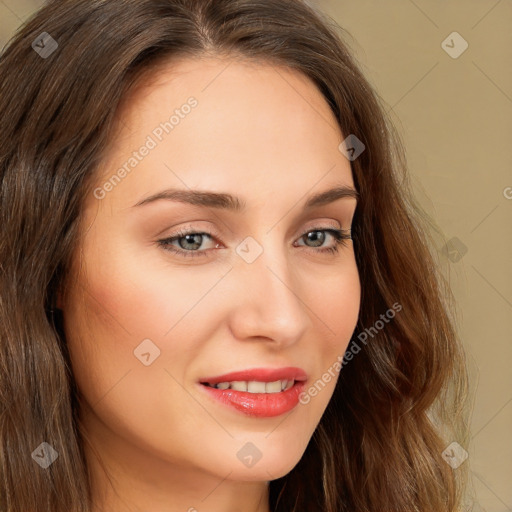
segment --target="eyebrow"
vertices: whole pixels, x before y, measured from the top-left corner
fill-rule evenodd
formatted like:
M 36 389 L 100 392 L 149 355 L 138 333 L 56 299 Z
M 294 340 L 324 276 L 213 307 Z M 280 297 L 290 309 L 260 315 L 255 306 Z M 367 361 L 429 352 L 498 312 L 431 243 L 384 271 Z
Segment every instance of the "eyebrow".
M 171 188 L 164 190 L 139 201 L 132 207 L 137 207 L 149 204 L 159 200 L 165 200 L 176 201 L 193 205 L 212 208 L 223 209 L 237 213 L 241 213 L 246 209 L 246 205 L 245 201 L 234 195 L 227 193 L 220 193 L 207 191 L 176 189 Z M 359 194 L 354 188 L 344 185 L 340 185 L 335 187 L 313 195 L 309 197 L 304 205 L 304 210 L 308 210 L 329 204 L 339 199 L 346 198 L 359 198 Z

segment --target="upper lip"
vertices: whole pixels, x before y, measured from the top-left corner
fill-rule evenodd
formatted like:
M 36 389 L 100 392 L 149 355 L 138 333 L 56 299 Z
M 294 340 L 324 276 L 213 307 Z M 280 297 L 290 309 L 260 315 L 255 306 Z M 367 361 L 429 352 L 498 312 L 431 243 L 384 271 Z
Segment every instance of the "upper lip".
M 222 382 L 245 381 L 273 382 L 280 380 L 288 380 L 303 381 L 307 380 L 307 374 L 303 369 L 296 367 L 285 367 L 281 368 L 256 368 L 238 371 L 216 376 L 201 378 L 199 382 L 204 383 L 217 384 Z

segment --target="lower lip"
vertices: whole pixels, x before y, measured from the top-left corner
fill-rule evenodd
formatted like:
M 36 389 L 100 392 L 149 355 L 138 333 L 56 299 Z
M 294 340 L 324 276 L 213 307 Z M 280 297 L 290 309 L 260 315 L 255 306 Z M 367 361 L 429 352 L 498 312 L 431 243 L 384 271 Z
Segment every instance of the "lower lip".
M 276 393 L 253 393 L 238 391 L 230 389 L 223 390 L 199 384 L 210 396 L 223 403 L 249 416 L 260 417 L 273 417 L 281 415 L 293 409 L 299 402 L 300 393 L 305 389 L 305 382 L 301 381 L 297 381 L 290 389 Z

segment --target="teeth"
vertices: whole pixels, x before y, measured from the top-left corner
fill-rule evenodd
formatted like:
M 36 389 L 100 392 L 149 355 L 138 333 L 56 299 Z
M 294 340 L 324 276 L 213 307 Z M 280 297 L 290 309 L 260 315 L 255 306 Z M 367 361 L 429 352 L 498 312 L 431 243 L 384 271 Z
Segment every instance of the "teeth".
M 264 382 L 250 381 L 247 384 L 247 391 L 251 393 L 265 393 L 266 388 L 266 384 Z
M 232 389 L 238 391 L 247 391 L 248 384 L 244 381 L 234 381 L 230 383 L 231 390 Z
M 265 392 L 268 393 L 273 393 L 280 392 L 282 389 L 282 382 L 280 381 L 277 381 L 273 382 L 269 382 L 265 384 Z
M 294 380 L 285 380 L 287 379 L 270 382 L 248 381 L 241 381 L 223 382 L 216 384 L 207 383 L 210 387 L 214 387 L 221 390 L 232 389 L 237 391 L 241 391 L 253 393 L 276 393 L 290 389 L 294 385 Z
M 287 384 L 284 390 L 288 390 L 289 389 L 294 385 L 295 381 L 293 380 L 289 380 L 287 383 Z

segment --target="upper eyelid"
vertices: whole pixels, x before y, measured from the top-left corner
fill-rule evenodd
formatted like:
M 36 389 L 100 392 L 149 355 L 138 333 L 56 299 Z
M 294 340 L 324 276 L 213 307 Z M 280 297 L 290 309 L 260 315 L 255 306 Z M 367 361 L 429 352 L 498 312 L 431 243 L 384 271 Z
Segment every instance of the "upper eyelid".
M 354 217 L 351 216 L 343 221 L 341 218 L 331 218 L 327 219 L 326 217 L 322 220 L 311 220 L 299 223 L 303 226 L 308 226 L 301 229 L 298 233 L 302 233 L 319 228 L 326 229 L 337 229 L 344 230 L 343 225 L 348 225 L 350 230 Z M 191 221 L 176 229 L 176 233 L 184 232 L 188 233 L 206 233 L 210 232 L 216 236 L 222 236 L 222 235 L 217 228 L 213 227 L 211 222 L 198 220 L 199 221 Z M 210 227 L 203 228 L 193 224 L 197 222 L 206 222 Z M 172 233 L 165 238 L 176 236 Z M 336 223 L 340 226 L 330 225 Z

